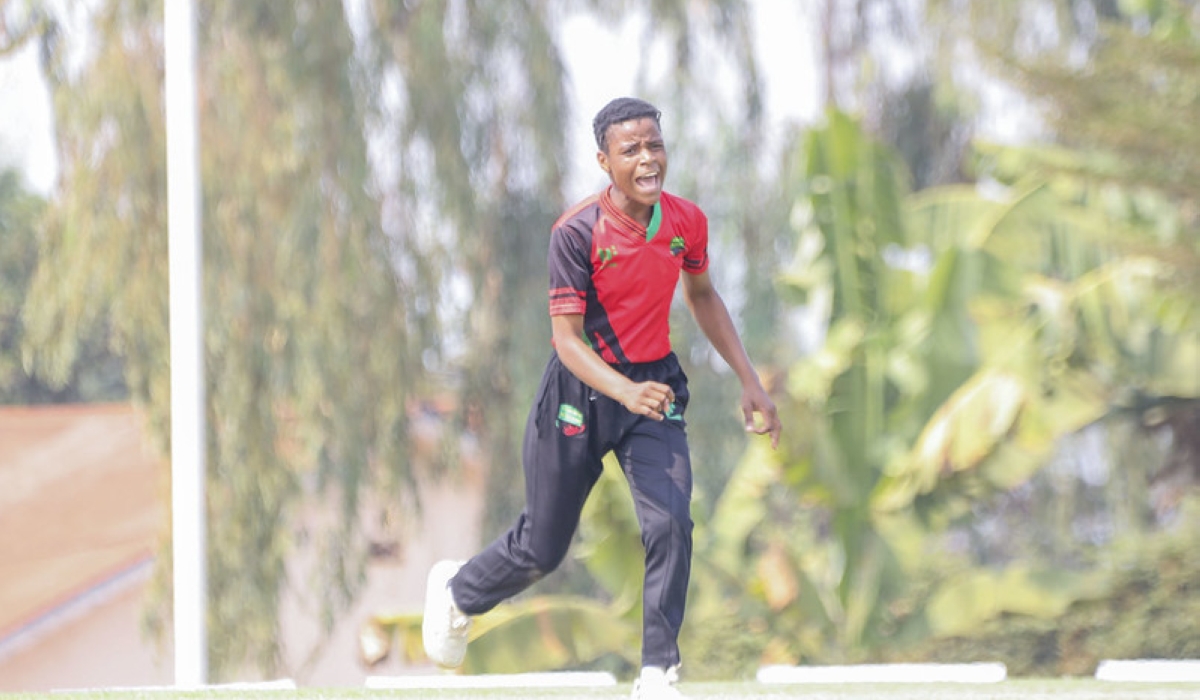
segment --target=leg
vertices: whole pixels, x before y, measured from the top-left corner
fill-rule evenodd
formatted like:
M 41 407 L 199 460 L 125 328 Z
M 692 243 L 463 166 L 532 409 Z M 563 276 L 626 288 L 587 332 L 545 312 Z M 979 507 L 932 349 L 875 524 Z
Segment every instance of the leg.
M 526 506 L 511 529 L 466 563 L 453 579 L 451 586 L 456 604 L 465 614 L 476 615 L 485 612 L 504 600 L 520 592 L 555 569 L 565 556 L 576 529 L 585 500 L 599 477 L 602 467 L 600 460 L 592 456 L 592 435 L 586 431 L 577 432 L 556 423 L 561 405 L 568 404 L 588 414 L 588 389 L 561 366 L 555 356 L 548 367 L 526 428 L 523 452 L 526 498 Z
M 646 565 L 643 601 L 643 666 L 668 668 L 679 664 L 678 635 L 683 622 L 690 571 L 693 524 L 690 515 L 692 476 L 686 434 L 680 424 L 671 421 L 640 420 L 618 447 L 616 453 L 630 484 L 642 533 Z

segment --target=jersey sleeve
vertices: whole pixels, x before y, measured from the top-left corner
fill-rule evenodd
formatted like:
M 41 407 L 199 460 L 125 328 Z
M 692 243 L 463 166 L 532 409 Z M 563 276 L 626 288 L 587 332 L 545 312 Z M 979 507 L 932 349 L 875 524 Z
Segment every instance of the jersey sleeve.
M 587 293 L 591 280 L 591 260 L 590 239 L 567 224 L 553 229 L 551 234 L 548 255 L 549 287 L 549 312 L 550 316 L 581 314 L 585 313 Z
M 688 233 L 685 238 L 689 244 L 684 253 L 683 270 L 691 274 L 699 274 L 705 272 L 709 266 L 708 243 L 708 221 L 706 215 L 697 207 L 693 207 L 689 213 L 688 220 Z

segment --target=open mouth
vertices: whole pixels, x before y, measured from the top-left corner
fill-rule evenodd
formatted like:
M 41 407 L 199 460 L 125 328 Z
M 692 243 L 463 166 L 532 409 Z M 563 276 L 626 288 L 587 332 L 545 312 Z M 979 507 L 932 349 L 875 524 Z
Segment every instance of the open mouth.
M 660 177 L 658 172 L 646 175 L 635 178 L 634 183 L 640 188 L 648 190 L 657 190 L 660 186 Z

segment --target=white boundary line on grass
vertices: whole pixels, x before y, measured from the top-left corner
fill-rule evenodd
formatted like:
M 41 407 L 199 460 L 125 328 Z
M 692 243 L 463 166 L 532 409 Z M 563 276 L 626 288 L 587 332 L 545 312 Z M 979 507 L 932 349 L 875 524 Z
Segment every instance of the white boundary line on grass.
M 759 668 L 756 679 L 763 684 L 835 684 L 858 683 L 997 683 L 1005 680 L 1007 676 L 1006 666 L 1001 663 L 936 664 L 871 664 L 831 666 L 796 666 L 776 665 Z
M 1200 660 L 1169 660 L 1141 659 L 1139 660 L 1102 660 L 1098 666 L 1095 675 L 1096 680 L 1122 682 L 1200 682 Z
M 63 693 L 100 693 L 123 692 L 175 692 L 220 691 L 232 690 L 236 691 L 255 690 L 297 690 L 297 685 L 293 679 L 281 679 L 272 681 L 250 682 L 236 682 L 224 684 L 207 684 L 199 685 L 191 684 L 179 685 L 110 687 L 82 689 L 56 689 L 51 691 L 52 694 Z
M 489 674 L 473 675 L 421 675 L 399 676 L 370 676 L 365 679 L 365 687 L 369 689 L 480 689 L 503 688 L 561 688 L 604 687 L 617 685 L 616 678 L 609 672 L 551 672 L 544 673 Z

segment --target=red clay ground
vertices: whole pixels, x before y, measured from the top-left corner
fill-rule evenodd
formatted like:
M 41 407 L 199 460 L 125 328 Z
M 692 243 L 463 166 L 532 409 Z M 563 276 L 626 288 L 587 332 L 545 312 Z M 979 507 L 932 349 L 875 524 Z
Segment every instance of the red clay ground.
M 106 405 L 31 407 L 0 407 L 0 641 L 69 599 L 150 557 L 164 528 L 167 493 L 162 470 L 144 440 L 135 411 L 129 405 Z

